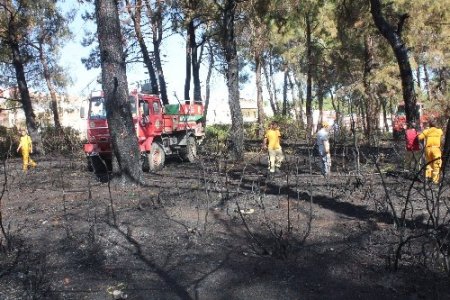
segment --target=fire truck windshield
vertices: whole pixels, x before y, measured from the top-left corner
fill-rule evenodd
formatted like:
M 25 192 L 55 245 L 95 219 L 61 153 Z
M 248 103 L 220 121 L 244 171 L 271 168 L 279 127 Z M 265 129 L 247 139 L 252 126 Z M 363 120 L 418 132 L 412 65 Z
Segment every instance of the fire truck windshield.
M 89 119 L 105 119 L 106 117 L 106 111 L 104 105 L 104 98 L 103 98 L 99 97 L 101 98 L 92 98 L 90 102 Z

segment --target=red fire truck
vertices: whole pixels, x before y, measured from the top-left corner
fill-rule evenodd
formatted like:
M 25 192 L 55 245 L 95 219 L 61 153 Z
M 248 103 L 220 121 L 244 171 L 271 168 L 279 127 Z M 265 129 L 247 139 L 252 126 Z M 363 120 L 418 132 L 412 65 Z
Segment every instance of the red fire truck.
M 399 139 L 403 137 L 406 124 L 405 104 L 402 102 L 397 106 L 397 110 L 394 117 L 393 128 L 393 135 L 394 139 Z M 425 124 L 430 116 L 424 111 L 424 107 L 422 103 L 416 103 L 416 113 L 418 116 L 418 120 L 416 126 L 423 130 L 424 122 Z
M 201 142 L 205 135 L 202 119 L 204 107 L 201 103 L 196 102 L 192 103 L 188 102 L 162 106 L 160 98 L 147 92 L 144 86 L 141 92 L 133 91 L 129 96 L 129 101 L 135 126 L 142 162 L 143 171 L 156 171 L 163 168 L 166 156 L 174 155 L 193 163 L 197 158 L 197 147 Z M 93 170 L 93 160 L 101 158 L 110 169 L 113 154 L 106 116 L 104 92 L 92 92 L 88 102 L 87 116 L 85 118 L 83 111 L 81 117 L 87 119 L 87 142 L 84 146 L 84 151 L 88 159 L 88 169 Z

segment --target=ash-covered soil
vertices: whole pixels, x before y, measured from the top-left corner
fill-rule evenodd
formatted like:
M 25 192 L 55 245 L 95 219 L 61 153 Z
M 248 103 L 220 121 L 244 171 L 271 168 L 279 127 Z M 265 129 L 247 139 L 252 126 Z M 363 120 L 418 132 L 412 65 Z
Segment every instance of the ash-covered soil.
M 237 163 L 218 157 L 204 157 L 199 163 L 191 164 L 172 159 L 162 171 L 155 174 L 144 174 L 147 185 L 141 186 L 123 182 L 118 178 L 86 172 L 84 159 L 61 157 L 37 157 L 38 167 L 27 174 L 22 174 L 20 159 L 9 159 L 1 169 L 0 184 L 5 189 L 1 199 L 2 222 L 4 233 L 0 234 L 0 299 L 118 299 L 122 298 L 133 299 L 449 299 L 450 287 L 441 255 L 435 250 L 436 239 L 428 236 L 438 231 L 430 221 L 430 203 L 441 203 L 439 219 L 445 229 L 448 195 L 445 189 L 423 183 L 400 171 L 402 152 L 388 146 L 384 150 L 362 149 L 360 165 L 355 165 L 354 150 L 341 148 L 334 152 L 333 174 L 327 179 L 320 175 L 318 166 L 305 149 L 286 150 L 287 160 L 281 172 L 271 179 L 267 175 L 266 155 L 261 152 L 247 152 L 245 161 Z M 397 250 L 401 243 L 400 258 Z

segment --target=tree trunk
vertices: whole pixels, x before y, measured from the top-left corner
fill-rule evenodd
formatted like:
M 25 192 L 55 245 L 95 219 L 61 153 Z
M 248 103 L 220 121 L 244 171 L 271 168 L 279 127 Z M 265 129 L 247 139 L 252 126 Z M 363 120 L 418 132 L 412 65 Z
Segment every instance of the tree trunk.
M 113 0 L 95 0 L 96 9 L 97 29 L 101 57 L 102 77 L 102 87 L 105 94 L 107 118 L 114 153 L 116 157 L 121 173 L 125 178 L 137 182 L 141 182 L 141 177 L 140 156 L 135 129 L 131 113 L 131 107 L 128 101 L 128 89 L 126 71 L 125 57 L 122 45 L 122 38 L 117 5 L 117 1 Z
M 288 78 L 289 88 L 291 92 L 292 105 L 295 109 L 295 98 L 296 100 L 295 91 L 295 87 L 293 82 L 289 70 L 288 72 Z M 296 117 L 297 119 L 297 115 L 296 113 Z M 301 109 L 301 106 L 300 107 Z
M 205 83 L 206 88 L 205 95 L 204 113 L 203 114 L 204 125 L 206 125 L 207 114 L 210 100 L 210 84 L 214 62 L 214 54 L 213 49 L 210 42 L 208 42 L 209 59 L 209 63 L 208 70 Z
M 269 57 L 269 72 L 268 74 L 270 78 L 271 87 L 273 95 L 273 100 L 275 104 L 275 106 L 277 110 L 277 114 L 281 113 L 280 112 L 280 109 L 277 94 L 277 86 L 276 81 L 274 78 L 274 73 L 272 59 L 272 52 Z
M 141 24 L 142 8 L 142 0 L 136 0 L 136 4 L 134 7 L 134 14 L 133 11 L 133 6 L 131 6 L 129 0 L 126 0 L 126 6 L 133 23 L 136 36 L 143 58 L 144 65 L 146 66 L 149 76 L 151 88 L 151 93 L 157 95 L 159 94 L 158 84 L 155 71 L 150 53 L 146 44 L 143 36 Z
M 376 104 L 376 98 L 372 89 L 372 85 L 370 79 L 372 73 L 373 63 L 373 41 L 371 35 L 366 35 L 365 40 L 365 53 L 364 73 L 363 80 L 366 97 L 366 102 L 361 104 L 364 104 L 366 113 L 365 126 L 365 133 L 367 140 L 371 143 L 375 133 L 376 121 L 377 113 L 375 108 Z
M 424 77 L 425 89 L 427 93 L 427 97 L 428 101 L 432 102 L 432 94 L 430 84 L 430 82 L 428 70 L 426 64 L 423 64 L 424 73 Z
M 157 41 L 157 39 L 154 39 L 154 54 L 155 66 L 157 71 L 159 84 L 161 99 L 163 105 L 169 104 L 167 92 L 167 87 L 163 70 L 160 55 L 160 46 L 161 40 Z
M 318 98 L 317 99 L 318 101 L 319 117 L 317 125 L 317 131 L 320 129 L 321 125 L 321 124 L 324 120 L 323 119 L 323 93 L 322 86 L 320 83 L 318 89 L 317 94 Z
M 403 99 L 405 103 L 405 110 L 407 122 L 414 122 L 418 119 L 418 115 L 416 113 L 416 100 L 414 92 L 414 84 L 412 71 L 408 56 L 408 48 L 401 36 L 404 23 L 409 16 L 407 14 L 403 14 L 400 18 L 396 28 L 387 22 L 382 13 L 380 0 L 370 0 L 371 6 L 371 13 L 375 24 L 383 36 L 386 38 L 393 50 L 399 67 L 402 85 L 403 95 Z
M 282 114 L 285 118 L 287 116 L 288 106 L 288 99 L 287 95 L 288 89 L 288 71 L 286 66 L 284 73 L 283 88 L 283 101 L 282 110 Z
M 33 141 L 34 151 L 45 155 L 45 151 L 43 147 L 41 137 L 39 133 L 35 115 L 32 106 L 31 99 L 28 88 L 25 76 L 24 66 L 22 61 L 19 44 L 15 35 L 15 31 L 13 30 L 9 32 L 9 44 L 11 51 L 12 55 L 12 59 L 19 91 L 20 95 L 20 99 L 24 112 L 26 120 L 27 130 Z
M 337 122 L 337 124 L 341 125 L 342 122 L 341 117 L 342 119 L 341 112 L 340 102 L 335 100 L 335 96 L 334 98 L 332 90 L 329 90 L 328 92 L 330 95 L 332 105 L 335 112 L 335 122 Z
M 200 56 L 198 53 L 198 48 L 199 46 L 196 41 L 195 36 L 195 28 L 193 22 L 192 24 L 192 32 L 190 38 L 190 42 L 192 54 L 192 73 L 194 88 L 194 94 L 193 92 L 194 101 L 201 101 L 202 99 L 201 92 L 200 71 L 202 51 L 200 51 Z M 201 49 L 203 49 L 203 42 L 202 44 Z
M 49 90 L 51 101 L 51 110 L 52 110 L 55 129 L 61 133 L 62 131 L 59 115 L 58 105 L 57 94 L 52 81 L 52 77 L 51 73 L 49 69 L 48 62 L 43 50 L 42 45 L 40 45 L 39 48 L 39 56 L 43 70 L 43 75 L 47 85 L 48 90 Z
M 307 64 L 307 75 L 306 98 L 306 111 L 307 125 L 306 136 L 307 140 L 311 139 L 313 132 L 312 133 L 313 127 L 312 102 L 312 78 L 313 74 L 312 65 L 312 36 L 311 21 L 309 15 L 306 15 L 305 20 L 306 26 L 306 30 Z
M 167 93 L 167 88 L 164 73 L 162 67 L 161 59 L 160 46 L 162 41 L 163 31 L 163 5 L 165 5 L 163 1 L 155 1 L 156 9 L 154 10 L 151 6 L 151 0 L 145 0 L 145 4 L 147 9 L 147 14 L 149 19 L 151 23 L 152 36 L 154 61 L 156 71 L 159 84 L 159 89 L 161 100 L 163 105 L 169 104 Z
M 378 97 L 380 97 L 380 101 L 382 106 L 383 114 L 383 121 L 385 129 L 385 132 L 389 132 L 390 127 L 389 129 L 388 119 L 387 117 L 388 113 L 387 102 L 385 98 L 381 96 Z
M 298 114 L 299 120 L 302 124 L 303 128 L 306 128 L 305 123 L 305 115 L 303 110 L 304 100 L 303 96 L 304 96 L 303 92 L 303 88 L 301 83 L 294 74 L 294 80 L 297 87 L 298 92 L 299 104 L 299 116 Z
M 258 121 L 258 134 L 259 138 L 262 138 L 264 134 L 264 124 L 265 118 L 264 109 L 263 96 L 262 81 L 261 74 L 262 70 L 261 59 L 261 51 L 257 50 L 256 50 L 254 55 L 255 57 L 255 79 L 257 95 L 257 99 Z
M 186 44 L 186 52 L 185 73 L 184 94 L 184 100 L 190 100 L 190 95 L 191 75 L 192 53 L 191 42 L 190 43 L 191 38 L 191 32 L 193 25 L 193 21 L 190 21 L 188 27 L 187 31 Z
M 446 128 L 445 133 L 445 139 L 444 146 L 442 154 L 442 178 L 445 178 L 446 170 L 446 168 L 448 164 L 450 153 L 450 119 L 448 119 Z
M 228 93 L 229 91 L 229 103 L 232 122 L 230 133 L 230 148 L 232 156 L 236 160 L 243 160 L 243 144 L 244 140 L 242 111 L 241 111 L 239 99 L 239 70 L 236 46 L 236 40 L 234 27 L 235 17 L 235 13 L 237 4 L 237 0 L 226 0 L 223 12 L 224 44 L 225 57 L 227 65 L 227 72 L 226 70 Z
M 21 26 L 19 17 L 14 8 L 11 0 L 7 0 L 4 4 L 8 13 L 5 17 L 6 22 L 4 30 L 6 31 L 6 44 L 9 48 L 11 52 L 12 62 L 15 71 L 17 86 L 20 96 L 20 100 L 25 114 L 27 130 L 33 141 L 35 151 L 40 153 L 45 154 L 42 142 L 41 137 L 38 131 L 38 125 L 36 121 L 36 117 L 33 110 L 30 96 L 25 75 L 25 71 L 20 46 L 21 39 L 19 27 Z
M 273 115 L 278 115 L 279 113 L 277 105 L 276 101 L 275 103 L 273 92 L 271 86 L 270 78 L 267 66 L 267 62 L 263 59 L 261 60 L 263 67 L 264 71 L 264 75 L 266 82 L 266 86 L 268 91 L 269 97 L 269 102 L 272 109 Z

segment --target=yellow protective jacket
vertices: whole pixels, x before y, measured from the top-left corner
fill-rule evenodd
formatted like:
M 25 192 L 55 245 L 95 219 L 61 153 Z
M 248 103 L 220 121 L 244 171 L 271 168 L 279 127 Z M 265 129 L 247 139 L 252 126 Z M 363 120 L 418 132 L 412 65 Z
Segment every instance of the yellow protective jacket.
M 441 145 L 441 139 L 443 135 L 443 131 L 440 129 L 435 127 L 431 127 L 431 128 L 425 130 L 418 136 L 419 140 L 423 140 L 426 139 L 425 147 L 434 147 L 439 148 Z
M 29 135 L 25 135 L 20 137 L 20 142 L 19 146 L 23 154 L 23 152 L 24 152 L 28 153 L 32 151 L 32 141 L 30 136 Z
M 266 131 L 265 138 L 267 139 L 268 143 L 268 149 L 271 150 L 277 150 L 281 148 L 280 141 L 281 134 L 279 130 L 279 129 L 269 129 Z

